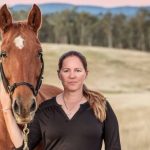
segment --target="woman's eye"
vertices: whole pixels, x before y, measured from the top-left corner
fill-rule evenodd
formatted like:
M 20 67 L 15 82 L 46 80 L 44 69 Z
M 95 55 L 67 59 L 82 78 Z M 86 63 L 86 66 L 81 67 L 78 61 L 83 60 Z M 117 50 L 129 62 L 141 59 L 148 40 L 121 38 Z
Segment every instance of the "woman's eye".
M 63 70 L 63 72 L 68 72 L 68 70 Z
M 76 72 L 81 72 L 81 70 L 79 69 L 77 69 Z

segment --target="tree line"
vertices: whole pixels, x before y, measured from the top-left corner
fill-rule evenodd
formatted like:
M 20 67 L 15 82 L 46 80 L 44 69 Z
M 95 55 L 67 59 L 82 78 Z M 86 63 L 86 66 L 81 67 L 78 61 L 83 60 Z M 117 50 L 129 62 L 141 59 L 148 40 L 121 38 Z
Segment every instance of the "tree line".
M 150 51 L 150 11 L 144 9 L 140 9 L 136 15 L 131 17 L 127 16 L 123 14 L 114 15 L 110 13 L 104 14 L 99 14 L 98 16 L 94 16 L 87 13 L 80 13 L 73 10 L 67 10 L 50 14 L 44 15 L 42 19 L 43 21 L 42 27 L 40 31 L 39 36 L 41 42 L 56 43 L 61 43 L 81 45 L 100 46 L 108 47 L 113 48 L 136 49 L 142 51 Z M 27 16 L 27 12 L 23 11 L 18 12 L 13 12 L 13 17 L 14 15 L 15 20 L 25 19 Z

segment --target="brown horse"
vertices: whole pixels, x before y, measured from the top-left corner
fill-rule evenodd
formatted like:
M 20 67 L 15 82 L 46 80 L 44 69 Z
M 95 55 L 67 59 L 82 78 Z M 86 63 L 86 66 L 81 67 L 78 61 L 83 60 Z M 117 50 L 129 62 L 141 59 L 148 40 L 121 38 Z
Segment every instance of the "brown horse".
M 33 118 L 36 110 L 39 104 L 43 101 L 47 99 L 60 93 L 61 91 L 60 89 L 53 86 L 44 85 L 40 86 L 41 84 L 44 66 L 42 55 L 42 50 L 38 36 L 38 31 L 41 25 L 41 14 L 40 10 L 38 6 L 34 4 L 29 14 L 27 21 L 19 22 L 13 22 L 11 14 L 8 9 L 6 5 L 2 6 L 0 10 L 0 27 L 1 31 L 2 39 L 0 58 L 0 66 L 2 79 L 5 89 L 10 95 L 12 103 L 12 108 L 14 116 L 16 120 L 19 124 L 29 123 Z M 7 121 L 5 125 L 5 123 L 2 110 L 0 113 L 0 150 L 10 150 L 15 149 L 9 137 L 6 127 Z M 1 110 L 1 103 L 0 108 Z

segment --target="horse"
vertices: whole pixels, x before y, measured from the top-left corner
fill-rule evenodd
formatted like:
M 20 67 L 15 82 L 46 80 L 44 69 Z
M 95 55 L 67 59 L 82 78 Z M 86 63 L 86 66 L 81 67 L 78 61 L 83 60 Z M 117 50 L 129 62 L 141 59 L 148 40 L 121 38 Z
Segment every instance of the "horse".
M 32 7 L 28 15 L 27 20 L 21 21 L 16 21 L 18 22 L 13 21 L 12 16 L 6 4 L 1 7 L 0 12 L 0 30 L 2 38 L 1 48 L 0 53 L 0 65 L 2 81 L 6 91 L 9 93 L 11 100 L 12 106 L 12 110 L 17 123 L 20 124 L 25 124 L 31 122 L 38 107 L 40 103 L 62 92 L 63 91 L 59 88 L 51 85 L 41 84 L 42 82 L 44 66 L 44 63 L 42 55 L 42 48 L 38 36 L 38 32 L 41 26 L 42 15 L 39 7 L 35 3 Z M 11 150 L 15 148 L 11 141 L 6 127 L 7 122 L 5 123 L 2 111 L 0 111 L 0 134 L 1 132 L 0 141 L 0 150 Z M 35 149 L 42 149 L 41 145 Z M 2 110 L 2 107 L 0 103 L 0 109 Z

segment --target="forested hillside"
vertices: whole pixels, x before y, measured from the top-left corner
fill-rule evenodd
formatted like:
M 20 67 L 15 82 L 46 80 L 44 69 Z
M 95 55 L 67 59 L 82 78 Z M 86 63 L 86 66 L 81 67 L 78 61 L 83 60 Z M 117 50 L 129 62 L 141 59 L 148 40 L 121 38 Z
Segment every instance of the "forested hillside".
M 52 13 L 43 15 L 43 24 L 39 34 L 41 42 L 56 43 L 74 44 L 79 45 L 90 45 L 107 47 L 114 48 L 134 49 L 142 51 L 150 51 L 150 12 L 146 9 L 140 9 L 136 15 L 130 17 L 123 14 L 119 14 L 115 15 L 111 13 L 101 14 L 97 15 L 97 16 L 86 13 L 81 12 L 81 13 L 77 12 L 73 9 L 71 10 L 66 10 L 59 12 Z M 12 12 L 15 20 L 23 19 L 27 17 L 27 11 Z

